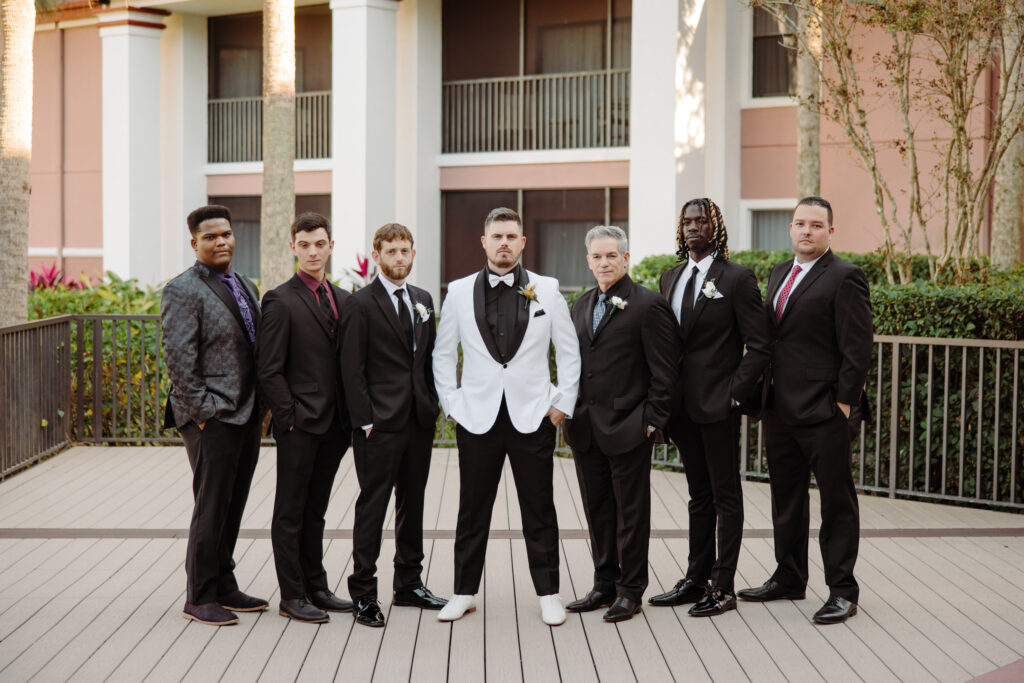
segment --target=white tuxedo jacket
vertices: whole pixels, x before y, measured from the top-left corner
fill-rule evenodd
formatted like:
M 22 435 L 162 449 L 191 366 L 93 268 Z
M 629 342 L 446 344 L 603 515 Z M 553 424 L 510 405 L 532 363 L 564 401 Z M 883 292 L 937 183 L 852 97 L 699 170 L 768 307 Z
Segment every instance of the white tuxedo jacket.
M 528 308 L 520 307 L 520 316 L 526 318 L 525 332 L 513 358 L 502 364 L 485 318 L 484 287 L 489 286 L 480 272 L 450 283 L 442 309 L 433 356 L 434 379 L 443 413 L 473 434 L 485 434 L 494 424 L 504 394 L 513 427 L 521 433 L 531 433 L 537 430 L 551 406 L 571 417 L 576 404 L 581 364 L 578 338 L 565 301 L 559 290 L 557 280 L 521 269 L 530 283 L 535 283 L 536 300 L 530 302 Z M 551 384 L 548 359 L 549 345 L 555 346 L 558 386 Z M 456 369 L 460 341 L 463 353 L 461 387 L 457 381 Z

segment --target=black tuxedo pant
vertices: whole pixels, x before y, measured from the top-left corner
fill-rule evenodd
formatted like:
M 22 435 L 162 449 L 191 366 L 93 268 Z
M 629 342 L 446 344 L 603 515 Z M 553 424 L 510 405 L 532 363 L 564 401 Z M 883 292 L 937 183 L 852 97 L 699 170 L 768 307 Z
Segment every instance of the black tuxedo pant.
M 772 511 L 777 568 L 772 578 L 780 584 L 795 590 L 803 590 L 808 579 L 809 505 L 809 479 L 813 471 L 820 494 L 822 519 L 819 540 L 827 584 L 830 589 L 830 597 L 842 597 L 856 604 L 860 589 L 853 575 L 859 546 L 859 508 L 852 474 L 849 424 L 838 408 L 832 418 L 817 424 L 802 426 L 787 426 L 770 410 L 765 413 L 766 449 L 772 497 Z
M 689 518 L 689 555 L 686 576 L 699 583 L 709 580 L 713 586 L 732 592 L 741 545 L 744 518 L 738 450 L 740 415 L 734 408 L 726 420 L 705 424 L 697 424 L 691 421 L 684 411 L 674 418 L 671 430 L 685 468 L 690 498 L 688 506 Z
M 322 560 L 325 517 L 336 473 L 350 440 L 350 434 L 336 419 L 326 433 L 318 435 L 296 428 L 277 436 L 277 486 L 272 519 L 271 536 L 275 564 L 282 600 L 303 599 L 312 592 L 329 589 L 326 572 Z
M 456 431 L 459 454 L 460 480 L 460 497 L 455 546 L 454 593 L 464 595 L 477 594 L 481 580 L 492 511 L 505 459 L 507 454 L 517 490 L 530 572 L 537 595 L 556 594 L 559 589 L 559 545 L 557 519 L 553 498 L 553 454 L 556 430 L 548 418 L 544 418 L 536 432 L 525 434 L 518 432 L 512 424 L 503 399 L 496 422 L 487 433 L 479 435 L 471 433 L 459 426 Z
M 648 584 L 648 559 L 650 532 L 650 475 L 652 444 L 647 439 L 631 451 L 611 456 L 603 454 L 592 439 L 590 450 L 572 450 L 590 535 L 592 555 L 595 567 L 594 588 L 603 593 L 614 593 L 619 597 L 639 602 Z
M 355 469 L 361 490 L 355 505 L 355 518 L 353 534 L 353 572 L 348 579 L 349 592 L 353 600 L 377 598 L 376 563 L 380 553 L 383 528 L 392 490 L 396 500 L 394 575 L 393 586 L 396 591 L 414 590 L 422 585 L 424 493 L 429 471 L 434 429 L 424 429 L 411 420 L 404 430 L 397 432 L 386 432 L 374 429 L 368 438 L 362 429 L 355 430 L 353 444 Z
M 246 425 L 233 425 L 210 418 L 201 431 L 193 421 L 180 428 L 193 475 L 194 506 L 186 551 L 187 601 L 193 604 L 209 603 L 238 589 L 234 573 L 233 555 L 243 514 L 259 453 L 259 424 L 255 415 Z

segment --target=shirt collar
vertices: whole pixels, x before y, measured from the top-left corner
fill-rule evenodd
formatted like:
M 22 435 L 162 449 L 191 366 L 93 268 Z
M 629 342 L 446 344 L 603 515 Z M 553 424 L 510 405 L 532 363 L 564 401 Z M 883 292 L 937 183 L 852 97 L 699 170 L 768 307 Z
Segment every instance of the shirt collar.
M 384 287 L 390 297 L 394 297 L 395 292 L 400 289 L 406 291 L 404 296 L 408 296 L 409 291 L 407 288 L 407 283 L 403 283 L 403 285 L 399 286 L 392 282 L 386 277 L 378 273 L 377 277 L 378 279 Z
M 699 261 L 695 262 L 692 257 L 688 259 L 688 267 L 698 269 L 705 277 L 714 260 L 717 256 L 717 251 L 714 251 L 709 254 Z
M 520 280 L 521 272 L 522 265 L 517 263 L 517 264 L 513 269 L 508 272 L 513 274 L 513 282 L 517 284 Z M 485 267 L 485 269 L 488 274 L 492 274 L 498 277 L 504 277 L 496 273 L 491 269 L 489 263 Z
M 213 273 L 223 282 L 227 282 L 228 280 L 233 278 L 237 280 L 237 278 L 234 273 L 233 269 L 229 268 L 227 272 L 221 272 L 208 269 Z
M 326 284 L 326 276 L 324 281 L 318 281 L 303 270 L 299 269 L 296 272 L 300 279 L 311 292 L 316 292 L 321 284 Z
M 631 282 L 632 282 L 627 272 L 623 277 L 616 282 L 603 293 L 606 295 L 606 300 L 616 296 L 621 296 L 621 293 L 627 289 Z M 599 287 L 597 292 L 598 296 L 602 293 Z
M 810 270 L 822 257 L 830 251 L 830 247 L 814 260 L 802 263 L 799 263 L 796 257 L 794 257 L 793 262 L 793 266 L 791 266 L 791 270 L 798 264 L 801 268 L 801 272 L 806 272 Z

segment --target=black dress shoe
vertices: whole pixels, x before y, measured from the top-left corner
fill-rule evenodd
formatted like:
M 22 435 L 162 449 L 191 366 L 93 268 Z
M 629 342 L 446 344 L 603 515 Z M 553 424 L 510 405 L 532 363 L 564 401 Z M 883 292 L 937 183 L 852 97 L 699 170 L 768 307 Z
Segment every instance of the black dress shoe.
M 186 602 L 183 609 L 183 614 L 184 618 L 205 624 L 219 626 L 235 624 L 239 623 L 239 620 L 235 614 L 225 609 L 215 602 L 205 603 L 197 605 Z
M 418 607 L 422 609 L 435 610 L 440 610 L 447 604 L 447 600 L 434 596 L 425 586 L 421 586 L 413 590 L 395 591 L 393 597 L 393 604 L 399 606 L 407 606 Z
M 781 585 L 772 579 L 768 579 L 762 586 L 755 588 L 749 588 L 738 591 L 737 595 L 740 599 L 748 601 L 764 602 L 784 599 L 799 600 L 805 598 L 805 590 L 788 588 Z
M 325 623 L 329 621 L 329 615 L 324 611 L 311 604 L 304 599 L 297 599 L 281 600 L 279 604 L 279 614 L 300 622 L 307 623 Z
M 641 611 L 641 607 L 640 603 L 624 598 L 620 597 L 614 601 L 609 610 L 603 616 L 604 621 L 611 623 L 628 620 Z
M 223 596 L 217 598 L 216 602 L 225 609 L 234 612 L 248 612 L 263 611 L 268 608 L 268 601 L 248 595 L 239 590 L 236 590 Z
M 677 582 L 672 590 L 662 594 L 654 596 L 648 599 L 648 603 L 653 606 L 675 606 L 699 601 L 705 596 L 709 587 L 707 582 L 696 583 L 692 578 L 684 578 Z
M 354 615 L 356 622 L 371 627 L 383 627 L 385 624 L 384 616 L 380 608 L 379 602 L 375 599 L 360 599 L 356 601 Z
M 829 598 L 827 602 L 813 615 L 813 621 L 818 624 L 831 624 L 842 623 L 852 616 L 856 615 L 858 610 L 857 605 L 842 597 L 835 596 Z
M 715 587 L 709 589 L 701 600 L 691 607 L 688 613 L 692 616 L 698 617 L 718 615 L 728 611 L 733 610 L 737 607 L 735 594 L 730 591 L 726 591 L 721 588 Z
M 603 607 L 610 607 L 615 598 L 614 594 L 601 592 L 593 588 L 585 597 L 569 603 L 565 608 L 568 612 L 587 612 L 596 610 Z
M 309 594 L 309 602 L 318 608 L 325 611 L 342 612 L 349 612 L 353 610 L 353 602 L 340 598 L 328 590 L 322 590 L 320 591 L 315 591 Z

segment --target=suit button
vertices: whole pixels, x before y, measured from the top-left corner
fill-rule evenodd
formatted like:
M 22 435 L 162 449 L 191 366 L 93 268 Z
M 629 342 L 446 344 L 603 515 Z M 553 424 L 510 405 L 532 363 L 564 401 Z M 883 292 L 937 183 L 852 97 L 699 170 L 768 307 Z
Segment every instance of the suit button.
M 499 336 L 504 336 L 504 332 L 499 332 Z
M 503 363 L 502 367 L 505 368 L 509 367 L 507 363 Z
M 595 348 L 592 344 L 589 349 L 590 351 L 594 351 L 595 349 Z
M 594 399 L 590 399 L 589 403 L 592 405 L 596 402 L 595 401 Z
M 593 377 L 593 373 L 588 371 L 587 376 L 588 379 Z

